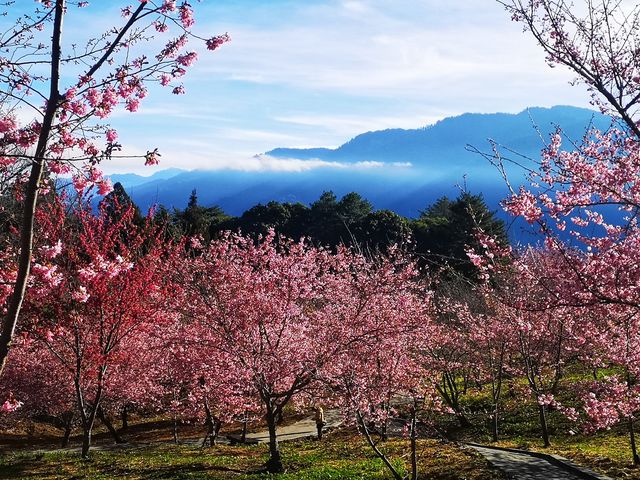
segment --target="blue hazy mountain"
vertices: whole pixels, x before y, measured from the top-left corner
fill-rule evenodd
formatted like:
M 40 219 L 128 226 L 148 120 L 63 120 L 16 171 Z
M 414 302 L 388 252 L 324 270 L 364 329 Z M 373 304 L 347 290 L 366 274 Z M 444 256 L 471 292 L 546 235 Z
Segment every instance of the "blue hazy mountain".
M 149 176 L 144 176 L 130 173 L 118 174 L 114 174 L 110 176 L 113 183 L 117 183 L 118 182 L 127 187 L 131 187 L 169 178 L 173 177 L 185 171 L 185 170 L 177 168 L 171 168 L 159 171 Z
M 252 172 L 227 170 L 211 171 L 163 171 L 147 178 L 134 175 L 115 175 L 111 178 L 122 183 L 135 201 L 145 210 L 155 203 L 184 209 L 193 188 L 197 190 L 199 203 L 206 206 L 219 205 L 228 213 L 238 215 L 253 205 L 270 201 L 311 203 L 324 191 L 333 190 L 338 197 L 354 190 L 371 201 L 376 208 L 387 208 L 413 218 L 428 205 L 444 194 L 455 198 L 464 186 L 473 193 L 482 192 L 489 205 L 496 210 L 508 191 L 496 168 L 483 156 L 470 150 L 469 146 L 491 153 L 490 139 L 505 147 L 502 151 L 520 164 L 526 164 L 538 157 L 546 139 L 560 125 L 567 138 L 579 142 L 591 125 L 604 130 L 610 126 L 611 119 L 591 110 L 565 106 L 550 108 L 532 108 L 517 114 L 466 114 L 445 119 L 427 127 L 416 129 L 393 129 L 363 133 L 335 149 L 317 148 L 309 149 L 277 148 L 263 154 L 282 159 L 320 159 L 332 165 L 298 172 L 278 172 L 272 171 Z M 524 169 L 508 163 L 508 173 L 516 185 L 524 180 Z
M 569 139 L 580 140 L 590 124 L 602 128 L 607 128 L 611 122 L 609 118 L 591 110 L 565 106 L 551 108 L 530 108 L 518 114 L 465 114 L 455 117 L 446 118 L 432 125 L 417 129 L 392 129 L 363 133 L 335 149 L 318 148 L 304 149 L 277 148 L 266 154 L 278 158 L 317 159 L 331 161 L 359 161 L 410 162 L 416 166 L 434 166 L 434 162 L 467 166 L 483 160 L 478 157 L 472 158 L 461 151 L 467 144 L 480 148 L 487 146 L 487 140 L 491 139 L 518 152 L 539 152 L 542 143 L 535 126 L 544 139 L 560 125 Z

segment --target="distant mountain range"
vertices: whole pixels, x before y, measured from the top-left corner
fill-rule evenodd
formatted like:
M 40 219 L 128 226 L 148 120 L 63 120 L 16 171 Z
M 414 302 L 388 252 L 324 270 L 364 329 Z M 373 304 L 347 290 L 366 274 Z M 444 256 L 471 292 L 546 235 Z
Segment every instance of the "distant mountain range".
M 569 140 L 580 141 L 590 126 L 605 129 L 611 125 L 611 119 L 591 110 L 567 106 L 558 106 L 551 108 L 530 108 L 518 114 L 466 114 L 444 119 L 432 125 L 417 129 L 392 129 L 362 133 L 336 149 L 318 148 L 305 149 L 278 148 L 262 154 L 279 159 L 314 160 L 324 166 L 297 172 L 266 171 L 254 172 L 225 170 L 215 171 L 185 171 L 177 169 L 165 170 L 148 177 L 131 174 L 112 175 L 112 180 L 123 184 L 135 202 L 145 209 L 154 204 L 162 204 L 168 207 L 185 208 L 191 190 L 197 189 L 199 203 L 203 205 L 220 205 L 227 213 L 238 215 L 253 205 L 270 201 L 310 203 L 318 198 L 324 190 L 333 190 L 338 197 L 354 190 L 371 201 L 376 208 L 386 208 L 413 218 L 424 208 L 442 195 L 456 197 L 463 183 L 473 193 L 482 192 L 491 208 L 498 208 L 499 202 L 507 193 L 503 182 L 495 168 L 481 155 L 470 151 L 469 145 L 487 153 L 491 151 L 490 139 L 507 148 L 504 152 L 521 163 L 528 163 L 527 157 L 537 159 L 546 139 L 559 125 Z M 510 165 L 509 172 L 518 184 L 524 177 L 524 170 Z

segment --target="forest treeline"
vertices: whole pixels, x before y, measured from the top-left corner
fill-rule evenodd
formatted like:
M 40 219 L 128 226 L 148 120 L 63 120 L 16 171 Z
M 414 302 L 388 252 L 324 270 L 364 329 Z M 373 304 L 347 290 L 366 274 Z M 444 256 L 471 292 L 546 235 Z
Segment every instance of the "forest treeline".
M 475 234 L 478 228 L 505 244 L 509 243 L 504 222 L 496 216 L 496 212 L 489 209 L 481 194 L 475 194 L 463 191 L 453 200 L 444 195 L 423 210 L 416 219 L 404 217 L 388 209 L 376 210 L 369 201 L 354 191 L 339 198 L 331 191 L 326 191 L 314 202 L 310 204 L 271 201 L 266 204 L 257 204 L 238 216 L 227 215 L 219 206 L 205 206 L 198 204 L 197 191 L 193 189 L 185 209 L 168 209 L 161 205 L 153 212 L 157 222 L 164 224 L 172 236 L 200 236 L 206 241 L 219 237 L 225 231 L 240 232 L 249 236 L 267 235 L 271 228 L 279 235 L 296 240 L 305 237 L 315 244 L 334 249 L 341 244 L 371 252 L 385 252 L 391 245 L 399 245 L 415 254 L 423 264 L 472 277 L 475 270 L 466 253 L 468 246 L 477 249 L 478 243 Z M 123 186 L 118 183 L 104 201 L 126 206 L 133 203 Z M 136 216 L 142 221 L 142 215 L 136 206 Z

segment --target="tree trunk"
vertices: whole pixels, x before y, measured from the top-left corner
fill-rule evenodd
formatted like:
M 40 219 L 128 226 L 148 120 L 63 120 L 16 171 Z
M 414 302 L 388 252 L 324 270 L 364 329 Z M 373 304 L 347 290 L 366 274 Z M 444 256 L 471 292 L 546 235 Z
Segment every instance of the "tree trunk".
M 241 436 L 241 442 L 244 443 L 246 442 L 246 438 L 248 427 L 248 414 L 246 411 L 245 414 L 243 421 L 243 426 Z
M 178 431 L 177 418 L 174 412 L 173 419 L 173 438 L 174 444 L 178 444 Z
M 542 436 L 545 448 L 550 446 L 550 443 L 547 422 L 546 413 L 546 409 L 545 405 L 538 405 L 539 414 L 540 420 L 540 424 L 542 432 Z
M 205 397 L 204 403 L 205 413 L 206 414 L 205 425 L 207 430 L 201 446 L 203 449 L 206 445 L 208 439 L 210 443 L 210 447 L 214 445 L 214 419 L 212 415 L 211 411 L 209 407 L 207 398 Z
M 100 420 L 106 427 L 114 439 L 117 444 L 127 443 L 127 441 L 122 438 L 119 434 L 103 411 L 102 407 L 98 407 L 97 412 L 97 416 Z
M 378 448 L 376 444 L 372 439 L 364 419 L 359 411 L 356 412 L 357 422 L 360 430 L 365 437 L 369 446 L 373 449 L 376 454 L 383 462 L 389 470 L 395 480 L 405 480 L 391 463 L 384 453 Z
M 52 127 L 60 102 L 59 83 L 60 73 L 62 26 L 66 8 L 66 0 L 55 0 L 55 14 L 53 23 L 50 89 L 46 110 L 43 119 L 27 185 L 24 191 L 24 201 L 20 231 L 20 250 L 18 262 L 18 269 L 14 286 L 8 301 L 7 312 L 2 323 L 2 331 L 0 335 L 0 376 L 3 371 L 15 331 L 27 287 L 30 271 L 33 248 L 35 214 L 42 177 L 45 165 L 45 156 Z
M 266 418 L 269 434 L 269 451 L 270 457 L 266 465 L 268 473 L 282 473 L 284 470 L 281 458 L 277 436 L 277 421 L 272 402 L 268 402 Z
M 499 439 L 498 430 L 498 421 L 499 423 L 497 406 L 496 404 L 491 420 L 491 425 L 492 441 L 496 443 Z
M 70 422 L 65 426 L 64 433 L 61 444 L 61 448 L 65 448 L 68 446 L 69 442 L 70 435 L 72 430 L 72 426 Z
M 411 449 L 411 480 L 417 480 L 418 476 L 417 457 L 417 413 L 415 403 L 411 411 L 410 439 Z
M 128 429 L 128 412 L 127 407 L 125 404 L 122 408 L 121 413 L 121 423 L 122 425 L 120 429 L 124 431 Z
M 633 418 L 629 418 L 628 425 L 630 440 L 630 444 L 632 452 L 633 462 L 634 466 L 640 465 L 640 456 L 638 455 L 635 437 L 634 422 Z
M 222 426 L 222 421 L 216 418 L 215 423 L 215 427 L 213 433 L 212 440 L 211 438 L 212 445 L 216 445 L 217 443 L 217 439 Z
M 97 388 L 94 401 L 89 410 L 87 415 L 87 404 L 85 401 L 80 384 L 79 375 L 74 380 L 78 407 L 82 423 L 83 431 L 82 458 L 87 458 L 91 443 L 91 435 L 98 409 L 101 401 L 104 378 L 107 368 L 104 364 L 99 370 L 98 377 Z M 80 370 L 80 360 L 78 357 L 77 363 L 78 373 Z
M 92 426 L 83 425 L 83 438 L 81 454 L 82 458 L 85 459 L 89 456 L 88 455 L 91 443 L 92 430 Z
M 496 443 L 499 439 L 499 403 L 498 399 L 500 388 L 497 389 L 498 395 L 496 395 L 496 391 L 494 388 L 493 401 L 493 411 L 491 417 L 491 427 L 492 441 Z

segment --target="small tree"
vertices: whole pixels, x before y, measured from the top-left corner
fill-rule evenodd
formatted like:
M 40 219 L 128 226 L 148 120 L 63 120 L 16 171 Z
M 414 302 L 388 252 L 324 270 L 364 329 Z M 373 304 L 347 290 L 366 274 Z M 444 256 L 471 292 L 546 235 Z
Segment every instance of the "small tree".
M 157 229 L 146 226 L 140 227 L 133 224 L 133 207 L 117 216 L 121 219 L 116 222 L 103 210 L 95 217 L 88 206 L 82 206 L 74 210 L 72 215 L 66 222 L 62 205 L 58 205 L 48 220 L 51 227 L 62 229 L 58 253 L 50 264 L 34 266 L 35 274 L 50 279 L 51 287 L 47 296 L 38 295 L 37 289 L 32 289 L 26 299 L 25 313 L 29 323 L 24 326 L 26 335 L 50 353 L 65 374 L 65 388 L 73 388 L 77 412 L 83 429 L 82 457 L 88 456 L 95 417 L 102 416 L 101 403 L 106 396 L 117 401 L 118 397 L 127 398 L 128 394 L 117 392 L 117 388 L 136 390 L 143 385 L 144 377 L 134 379 L 127 374 L 136 370 L 130 366 L 136 362 L 136 350 L 141 349 L 139 334 L 149 328 L 158 328 L 163 322 L 162 309 L 165 297 L 171 289 L 163 275 L 163 267 L 175 251 L 171 246 L 159 242 Z

